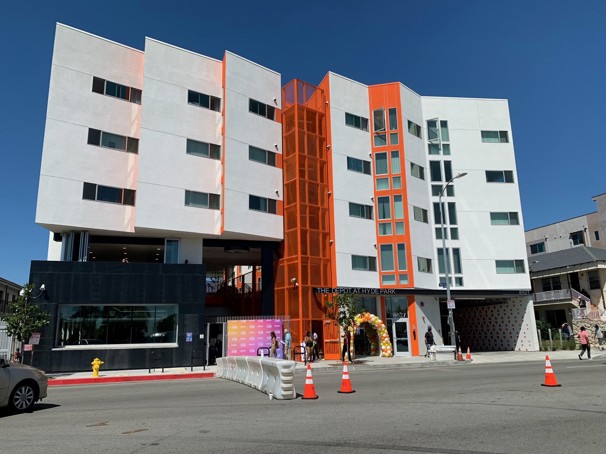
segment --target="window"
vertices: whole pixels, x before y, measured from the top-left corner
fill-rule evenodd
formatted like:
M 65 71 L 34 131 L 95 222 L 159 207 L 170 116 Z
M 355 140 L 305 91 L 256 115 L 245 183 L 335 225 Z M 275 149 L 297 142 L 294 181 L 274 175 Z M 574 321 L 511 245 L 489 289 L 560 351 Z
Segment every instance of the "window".
M 379 147 L 388 145 L 387 144 L 387 135 L 385 134 L 375 134 L 374 137 L 374 146 Z
M 87 143 L 91 145 L 102 146 L 100 147 L 111 148 L 136 154 L 138 153 L 138 147 L 139 139 L 119 135 L 89 128 L 88 133 L 88 138 Z
M 408 121 L 408 132 L 413 135 L 419 138 L 421 138 L 422 133 L 421 132 L 421 127 L 415 123 L 409 120 Z
M 179 256 L 180 240 L 176 239 L 165 239 L 165 246 L 164 263 L 169 264 L 179 264 Z
M 212 159 L 221 160 L 221 149 L 220 145 L 206 143 L 190 139 L 187 139 L 186 148 L 186 153 L 192 155 L 211 158 Z
M 375 156 L 375 174 L 378 175 L 388 174 L 389 170 L 388 169 L 388 164 L 387 153 L 383 152 L 381 153 L 376 153 Z
M 530 253 L 532 254 L 536 254 L 545 252 L 545 244 L 544 242 L 540 242 L 540 243 L 531 244 L 530 247 Z
M 401 177 L 392 177 L 392 185 L 393 189 L 401 189 L 402 185 L 401 182 Z
M 249 194 L 249 209 L 252 210 L 264 212 L 272 214 L 276 214 L 276 200 L 255 196 Z
M 103 305 L 68 305 L 60 304 L 58 308 L 59 316 L 59 326 L 57 332 L 56 347 L 75 345 L 131 344 L 160 343 L 176 343 L 177 322 L 179 318 L 178 305 Z M 73 333 L 86 333 L 86 341 Z
M 457 225 L 458 223 L 456 209 L 456 203 L 452 202 L 448 202 L 448 216 L 449 224 L 452 225 Z
M 440 203 L 435 202 L 433 203 L 434 219 L 434 224 L 438 225 L 438 224 L 442 225 L 442 220 L 441 213 L 444 213 L 445 209 L 444 203 L 442 201 L 442 206 L 440 206 Z M 445 215 L 444 217 L 444 222 L 446 225 Z
M 584 240 L 584 236 L 582 231 L 576 231 L 578 232 L 574 232 L 570 233 L 570 239 L 573 245 L 580 245 L 585 244 Z
M 392 235 L 392 224 L 388 222 L 381 222 L 383 223 L 379 223 L 378 227 L 379 233 L 380 236 L 391 235 Z
M 381 271 L 393 271 L 395 270 L 393 249 L 393 245 L 389 244 L 381 244 L 380 247 L 380 251 Z
M 275 120 L 275 107 L 262 103 L 253 99 L 249 99 L 249 112 L 254 113 L 261 116 L 271 120 Z
M 395 222 L 395 231 L 396 235 L 403 235 L 405 234 L 404 223 L 402 222 Z
M 391 173 L 394 174 L 400 174 L 401 172 L 400 162 L 399 151 L 392 151 L 391 154 Z
M 562 289 L 560 277 L 558 276 L 552 276 L 554 277 L 549 277 L 541 279 L 542 289 L 543 291 L 547 291 L 560 290 Z
M 391 133 L 389 134 L 390 140 L 390 145 L 398 145 L 399 143 L 399 138 L 398 133 Z
M 132 206 L 135 206 L 135 196 L 136 192 L 135 190 L 111 187 L 84 182 L 83 185 L 83 200 L 88 200 L 106 202 Z
M 444 142 L 449 142 L 448 122 L 444 120 L 433 119 L 427 121 L 427 127 L 428 141 L 433 142 L 433 141 Z M 439 123 L 439 128 L 437 127 Z
M 119 98 L 137 104 L 141 104 L 142 90 L 123 85 L 103 79 L 97 77 L 93 77 L 92 91 L 97 93 Z
M 450 230 L 451 239 L 454 240 L 459 240 L 459 232 L 457 227 L 451 227 Z
M 367 219 L 373 219 L 373 207 L 365 205 L 349 202 L 349 214 L 351 217 L 355 217 Z
M 432 196 L 439 196 L 444 186 L 440 185 L 432 185 Z M 447 186 L 445 193 L 446 196 L 450 197 L 454 197 L 454 187 L 451 183 L 451 185 Z
M 386 125 L 385 110 L 384 108 L 380 108 L 373 111 L 373 131 L 376 132 L 382 132 L 386 130 Z
M 443 161 L 444 171 L 444 181 L 448 182 L 448 181 L 452 180 L 453 176 L 452 171 L 451 161 Z
M 452 250 L 453 262 L 453 269 L 454 273 L 459 274 L 463 273 L 462 272 L 462 265 L 460 249 L 458 248 L 453 248 Z
M 394 195 L 394 219 L 402 219 L 404 218 L 403 205 L 402 196 L 400 195 Z
M 389 178 L 377 178 L 376 181 L 376 186 L 377 190 L 389 190 Z
M 442 180 L 441 167 L 441 162 L 439 161 L 430 161 L 430 177 L 432 182 L 441 182 Z
M 599 272 L 596 270 L 590 270 L 588 272 L 589 288 L 592 289 L 601 289 L 600 279 L 599 276 Z
M 389 110 L 388 108 L 389 124 L 389 129 L 393 131 L 398 129 L 398 120 L 397 109 L 395 108 L 390 108 Z
M 398 271 L 406 271 L 407 269 L 406 247 L 406 244 L 402 243 L 399 243 L 395 246 L 397 246 L 397 255 L 398 267 Z
M 376 257 L 360 256 L 356 255 L 352 255 L 352 270 L 373 271 L 377 271 Z
M 519 225 L 519 218 L 517 212 L 490 212 L 491 225 Z
M 220 196 L 216 194 L 212 194 L 185 190 L 185 206 L 195 207 L 202 208 L 206 208 L 218 210 L 220 209 Z
M 431 273 L 432 271 L 432 266 L 431 259 L 422 257 L 417 257 L 417 267 L 419 272 Z
M 492 171 L 488 170 L 484 173 L 486 173 L 486 181 L 490 183 L 514 183 L 513 175 L 513 171 L 506 171 L 508 170 L 502 171 L 500 170 L 496 171 Z
M 188 89 L 188 104 L 209 109 L 215 111 L 220 112 L 220 106 L 221 102 L 220 98 L 197 92 Z
M 379 196 L 377 205 L 378 215 L 378 219 L 389 219 L 391 218 L 391 214 L 390 197 L 380 197 Z
M 411 162 L 410 165 L 411 171 L 411 175 L 422 180 L 424 180 L 425 179 L 424 174 L 424 167 L 421 166 L 417 164 Z
M 525 269 L 524 260 L 495 260 L 496 268 L 496 274 L 525 274 Z
M 483 143 L 509 143 L 508 136 L 508 131 L 481 131 L 481 137 Z
M 249 146 L 249 160 L 257 162 L 271 166 L 276 166 L 276 153 L 266 150 L 251 146 Z
M 347 156 L 347 169 L 349 170 L 371 175 L 371 165 L 370 161 L 362 160 Z
M 599 231 L 594 231 L 594 236 L 596 241 L 599 241 L 600 239 Z
M 413 216 L 415 220 L 420 222 L 427 223 L 428 223 L 428 211 L 419 207 L 413 206 Z
M 345 122 L 347 126 L 350 126 L 364 131 L 368 131 L 368 119 L 354 115 L 349 113 L 345 113 Z

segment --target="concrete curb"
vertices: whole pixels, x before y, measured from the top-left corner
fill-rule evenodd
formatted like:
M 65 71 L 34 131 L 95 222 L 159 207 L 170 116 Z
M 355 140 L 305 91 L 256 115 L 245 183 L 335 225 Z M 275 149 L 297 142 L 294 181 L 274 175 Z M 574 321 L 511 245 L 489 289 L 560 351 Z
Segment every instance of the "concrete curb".
M 203 373 L 194 373 L 172 374 L 158 375 L 136 376 L 111 376 L 92 378 L 94 377 L 82 378 L 49 378 L 48 385 L 51 386 L 63 386 L 112 383 L 123 382 L 150 381 L 173 380 L 201 379 L 210 378 L 214 378 L 215 374 L 211 372 L 207 372 Z

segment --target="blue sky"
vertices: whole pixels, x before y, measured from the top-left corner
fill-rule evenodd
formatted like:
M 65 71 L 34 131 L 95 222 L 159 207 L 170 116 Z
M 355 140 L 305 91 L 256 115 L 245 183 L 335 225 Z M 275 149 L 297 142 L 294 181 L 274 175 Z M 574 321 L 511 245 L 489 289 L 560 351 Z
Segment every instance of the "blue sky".
M 284 84 L 295 77 L 317 84 L 329 70 L 367 84 L 400 81 L 421 95 L 436 96 L 505 98 L 509 100 L 525 229 L 596 211 L 591 197 L 605 192 L 606 156 L 600 138 L 605 122 L 606 90 L 604 85 L 606 44 L 606 2 L 599 0 L 576 2 L 555 0 L 431 1 L 407 0 L 386 2 L 350 1 L 225 1 L 219 6 L 207 1 L 107 1 L 96 3 L 81 1 L 5 1 L 0 2 L 0 211 L 0 277 L 22 284 L 28 280 L 30 260 L 45 260 L 49 234 L 34 222 L 55 24 L 60 22 L 142 50 L 145 35 L 221 60 L 225 48 L 281 73 Z

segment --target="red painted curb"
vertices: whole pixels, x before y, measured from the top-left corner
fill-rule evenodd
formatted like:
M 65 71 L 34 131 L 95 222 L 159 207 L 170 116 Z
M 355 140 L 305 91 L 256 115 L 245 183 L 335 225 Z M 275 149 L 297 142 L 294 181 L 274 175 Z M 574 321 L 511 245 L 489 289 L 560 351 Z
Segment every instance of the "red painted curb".
M 214 373 L 210 372 L 206 372 L 204 373 L 174 374 L 158 375 L 132 376 L 122 376 L 80 378 L 49 379 L 48 384 L 50 386 L 62 386 L 92 384 L 99 384 L 123 382 L 146 381 L 173 380 L 193 379 L 214 378 Z

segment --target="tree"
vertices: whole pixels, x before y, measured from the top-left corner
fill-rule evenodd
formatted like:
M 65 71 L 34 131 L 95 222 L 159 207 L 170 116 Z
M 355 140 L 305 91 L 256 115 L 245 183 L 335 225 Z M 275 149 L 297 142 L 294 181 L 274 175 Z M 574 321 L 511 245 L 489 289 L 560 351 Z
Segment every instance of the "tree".
M 37 304 L 31 301 L 42 295 L 31 297 L 33 286 L 29 284 L 25 284 L 17 299 L 9 304 L 8 313 L 4 318 L 7 328 L 7 334 L 21 343 L 28 341 L 32 333 L 36 332 L 50 323 L 50 314 L 44 310 Z
M 345 329 L 352 328 L 355 324 L 354 316 L 358 313 L 358 300 L 356 296 L 349 294 L 337 294 L 330 300 L 326 301 L 327 314 L 337 321 L 338 324 Z

